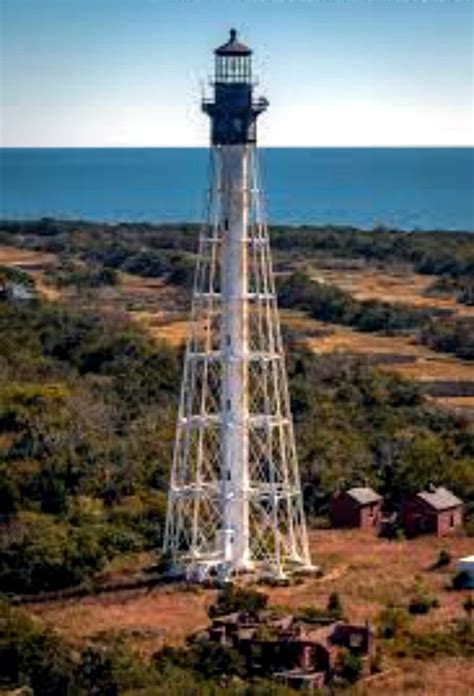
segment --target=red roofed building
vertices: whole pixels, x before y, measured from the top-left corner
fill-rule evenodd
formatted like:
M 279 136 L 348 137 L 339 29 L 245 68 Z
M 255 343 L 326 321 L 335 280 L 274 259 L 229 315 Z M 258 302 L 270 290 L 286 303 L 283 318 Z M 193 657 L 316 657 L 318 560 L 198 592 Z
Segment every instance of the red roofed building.
M 331 523 L 333 527 L 345 527 L 378 530 L 381 520 L 381 511 L 382 497 L 371 488 L 367 487 L 355 487 L 348 490 L 337 493 L 332 497 L 331 502 L 330 511 Z
M 401 523 L 406 534 L 410 537 L 425 533 L 429 533 L 443 536 L 462 526 L 463 502 L 447 489 L 443 487 L 438 487 L 426 491 L 422 491 L 404 501 L 401 508 L 400 515 Z

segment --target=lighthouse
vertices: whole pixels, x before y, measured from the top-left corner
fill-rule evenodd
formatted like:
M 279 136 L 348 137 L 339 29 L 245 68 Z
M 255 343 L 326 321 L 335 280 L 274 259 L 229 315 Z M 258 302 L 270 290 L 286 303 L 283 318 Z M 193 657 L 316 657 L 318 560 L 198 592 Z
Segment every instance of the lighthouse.
M 283 578 L 296 570 L 311 567 L 277 305 L 277 300 L 257 162 L 257 119 L 269 106 L 265 97 L 255 98 L 251 51 L 231 29 L 228 41 L 215 50 L 215 70 L 212 82 L 212 98 L 203 100 L 202 107 L 211 123 L 210 182 L 206 218 L 201 230 L 193 290 L 190 330 L 186 348 L 163 548 L 176 571 L 198 581 L 214 575 L 225 581 L 240 573 L 252 573 L 259 577 Z

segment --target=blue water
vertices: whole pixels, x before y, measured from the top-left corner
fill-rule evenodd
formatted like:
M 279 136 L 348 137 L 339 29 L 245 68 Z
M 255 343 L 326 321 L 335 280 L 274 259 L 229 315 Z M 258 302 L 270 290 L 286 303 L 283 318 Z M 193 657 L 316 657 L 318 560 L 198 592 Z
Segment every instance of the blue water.
M 366 228 L 379 224 L 404 229 L 427 229 L 474 230 L 474 148 L 278 148 L 261 150 L 262 171 L 269 221 L 277 223 L 325 223 L 348 224 Z M 206 149 L 6 149 L 0 150 L 0 216 L 10 218 L 54 217 L 111 221 L 194 221 L 202 218 L 209 156 Z

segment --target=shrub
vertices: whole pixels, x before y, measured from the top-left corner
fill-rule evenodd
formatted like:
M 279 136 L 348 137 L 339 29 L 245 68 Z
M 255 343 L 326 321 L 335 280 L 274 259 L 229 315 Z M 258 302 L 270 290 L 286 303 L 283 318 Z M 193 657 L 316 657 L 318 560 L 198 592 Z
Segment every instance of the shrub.
M 17 592 L 30 593 L 54 590 L 78 584 L 92 573 L 101 569 L 105 562 L 105 555 L 100 545 L 98 537 L 93 529 L 74 528 L 63 522 L 55 521 L 52 517 L 33 513 L 23 513 L 11 525 L 10 535 L 6 536 L 0 548 L 0 590 L 4 592 Z
M 330 615 L 335 619 L 341 619 L 343 616 L 343 608 L 339 594 L 336 592 L 334 592 L 329 595 L 327 606 L 327 609 Z
M 409 602 L 408 607 L 409 614 L 427 614 L 432 608 L 440 606 L 437 598 L 429 593 L 419 577 L 417 577 L 415 585 L 413 589 L 414 593 Z
M 61 640 L 48 629 L 44 629 L 24 612 L 5 603 L 0 603 L 0 683 L 7 686 L 30 685 L 36 696 L 65 696 L 74 691 L 74 667 L 70 652 Z
M 381 611 L 378 619 L 379 633 L 382 638 L 390 639 L 398 636 L 407 630 L 409 623 L 409 614 L 402 607 L 388 606 Z
M 209 614 L 210 618 L 234 612 L 247 612 L 254 615 L 266 607 L 268 600 L 268 595 L 254 590 L 235 587 L 232 583 L 228 583 L 219 593 L 217 597 L 217 602 L 209 608 Z
M 413 657 L 417 659 L 426 660 L 443 655 L 457 657 L 467 657 L 474 656 L 474 632 L 470 623 L 460 621 L 455 626 L 451 627 L 431 633 L 413 634 L 408 634 L 405 638 L 402 644 L 398 646 L 397 654 L 401 657 Z
M 436 598 L 432 598 L 427 595 L 420 594 L 416 596 L 411 599 L 408 605 L 408 609 L 409 613 L 414 615 L 427 614 L 431 609 L 439 606 L 439 602 Z
M 296 613 L 296 618 L 303 621 L 311 623 L 324 623 L 332 621 L 333 617 L 329 615 L 328 609 L 323 609 L 313 606 L 304 606 L 300 607 Z
M 362 662 L 360 657 L 346 649 L 342 649 L 338 655 L 336 666 L 337 673 L 346 683 L 355 683 L 360 676 L 362 671 Z
M 120 637 L 116 635 L 104 635 L 99 642 L 90 644 L 82 651 L 80 662 L 76 670 L 76 678 L 80 690 L 90 696 L 114 696 L 131 688 L 135 694 L 137 689 L 145 687 L 153 683 L 155 675 L 153 669 L 145 667 L 139 658 L 131 651 Z
M 442 568 L 448 566 L 451 562 L 452 558 L 450 552 L 445 549 L 441 549 L 439 552 L 438 557 L 432 567 L 433 569 L 437 569 Z

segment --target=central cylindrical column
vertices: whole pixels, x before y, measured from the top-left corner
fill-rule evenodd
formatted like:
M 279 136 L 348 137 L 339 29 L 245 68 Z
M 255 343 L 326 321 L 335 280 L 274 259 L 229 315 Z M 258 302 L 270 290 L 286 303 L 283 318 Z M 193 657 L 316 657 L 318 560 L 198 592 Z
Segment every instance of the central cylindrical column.
M 249 567 L 248 481 L 248 274 L 247 266 L 248 188 L 248 150 L 246 145 L 225 145 L 217 148 L 220 160 L 222 247 L 221 285 L 222 289 L 223 314 L 221 340 L 222 370 L 222 454 L 223 468 L 222 475 L 223 501 L 223 559 L 234 571 L 243 570 Z

